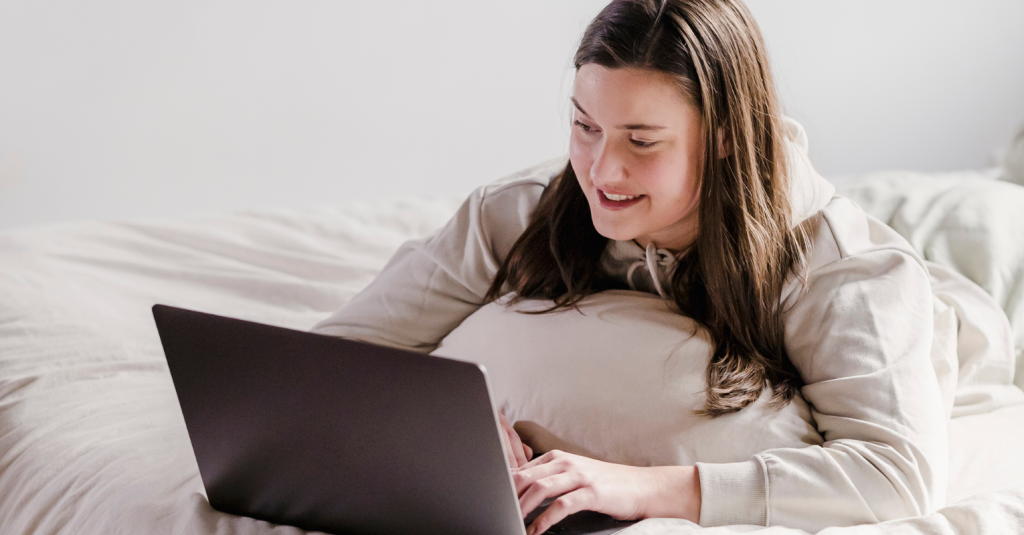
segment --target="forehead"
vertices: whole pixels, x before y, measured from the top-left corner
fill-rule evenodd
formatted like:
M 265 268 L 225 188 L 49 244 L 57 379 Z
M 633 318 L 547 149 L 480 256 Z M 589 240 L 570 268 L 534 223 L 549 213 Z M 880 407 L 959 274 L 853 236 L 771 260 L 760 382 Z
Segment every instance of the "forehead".
M 595 121 L 658 123 L 667 126 L 689 124 L 695 117 L 699 118 L 698 110 L 687 99 L 673 76 L 659 71 L 631 68 L 610 69 L 596 64 L 585 64 L 578 69 L 573 90 L 573 97 L 582 109 Z

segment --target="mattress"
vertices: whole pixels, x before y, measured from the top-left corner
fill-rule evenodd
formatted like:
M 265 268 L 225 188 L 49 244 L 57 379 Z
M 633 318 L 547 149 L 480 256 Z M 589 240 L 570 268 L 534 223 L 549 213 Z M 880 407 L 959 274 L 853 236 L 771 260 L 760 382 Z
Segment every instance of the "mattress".
M 452 196 L 284 209 L 271 209 L 177 218 L 61 224 L 0 233 L 0 534 L 300 534 L 298 529 L 220 513 L 209 507 L 150 311 L 155 302 L 305 330 L 343 304 L 369 282 L 403 241 L 430 234 L 444 223 L 463 199 Z M 947 507 L 926 516 L 857 527 L 826 529 L 823 533 L 991 534 L 1024 532 L 1024 404 L 1005 404 L 993 410 L 950 420 L 951 478 Z M 782 527 L 731 526 L 705 529 L 683 520 L 649 519 L 632 526 L 624 534 L 804 533 Z

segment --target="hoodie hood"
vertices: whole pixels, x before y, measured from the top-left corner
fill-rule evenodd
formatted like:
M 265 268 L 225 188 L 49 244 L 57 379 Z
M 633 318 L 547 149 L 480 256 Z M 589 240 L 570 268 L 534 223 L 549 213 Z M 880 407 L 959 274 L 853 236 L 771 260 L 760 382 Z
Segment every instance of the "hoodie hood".
M 657 294 L 667 299 L 671 276 L 677 262 L 675 254 L 652 243 L 645 248 L 634 240 L 610 240 L 601 259 L 601 267 L 608 276 L 626 283 L 630 289 Z M 783 122 L 783 133 L 786 139 L 786 148 L 790 179 L 789 192 L 792 212 L 791 225 L 796 226 L 820 210 L 830 202 L 835 193 L 835 187 L 816 172 L 807 154 L 808 140 L 804 129 L 796 120 L 786 117 Z

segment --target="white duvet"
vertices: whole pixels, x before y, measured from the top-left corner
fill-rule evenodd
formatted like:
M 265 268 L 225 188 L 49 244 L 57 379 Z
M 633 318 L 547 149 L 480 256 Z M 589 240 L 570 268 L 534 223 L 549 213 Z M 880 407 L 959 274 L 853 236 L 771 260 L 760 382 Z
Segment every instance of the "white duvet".
M 71 224 L 0 233 L 0 534 L 228 534 L 303 533 L 296 529 L 215 512 L 207 502 L 150 312 L 156 302 L 305 330 L 337 308 L 370 281 L 402 241 L 430 233 L 446 221 L 462 198 L 437 198 L 289 210 L 269 210 L 183 219 Z M 998 222 L 986 207 L 1008 203 L 1005 187 L 968 175 L 930 183 L 911 176 L 877 175 L 839 188 L 910 238 L 931 259 L 957 266 L 991 292 L 1009 313 L 1020 346 L 1024 335 L 1024 277 L 1012 278 L 1024 270 L 1024 244 L 1001 242 L 1006 231 L 1024 242 L 1024 216 L 1010 213 Z M 951 480 L 947 507 L 927 516 L 873 525 L 827 530 L 821 533 L 991 534 L 1024 532 L 1024 404 L 1003 404 L 994 410 L 950 420 Z M 654 519 L 635 524 L 626 534 L 804 533 L 780 527 L 735 526 L 704 529 L 682 520 Z M 958 225 L 998 225 L 1001 230 L 970 233 L 968 257 L 934 244 L 952 240 L 934 237 L 951 230 L 950 213 Z M 1024 187 L 1009 194 L 1024 206 Z M 955 189 L 971 202 L 965 204 L 948 195 Z

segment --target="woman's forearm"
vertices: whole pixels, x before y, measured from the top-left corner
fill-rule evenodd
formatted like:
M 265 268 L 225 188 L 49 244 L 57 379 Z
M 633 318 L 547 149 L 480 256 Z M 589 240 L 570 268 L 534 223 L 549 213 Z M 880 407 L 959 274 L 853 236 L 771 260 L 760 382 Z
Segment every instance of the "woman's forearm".
M 649 518 L 682 518 L 699 524 L 701 503 L 701 491 L 698 469 L 693 466 L 661 466 L 648 468 L 656 477 L 652 479 L 658 485 L 642 517 Z

